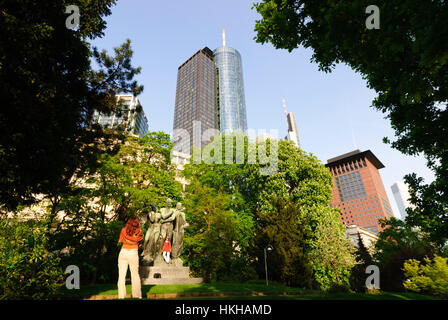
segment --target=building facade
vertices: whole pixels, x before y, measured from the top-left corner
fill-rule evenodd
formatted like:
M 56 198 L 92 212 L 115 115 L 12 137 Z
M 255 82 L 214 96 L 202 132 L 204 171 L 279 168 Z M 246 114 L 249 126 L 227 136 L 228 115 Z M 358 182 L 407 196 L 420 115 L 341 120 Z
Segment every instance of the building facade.
M 226 46 L 225 39 L 225 32 L 223 29 L 223 46 L 214 50 L 217 77 L 218 77 L 217 89 L 218 93 L 217 100 L 219 107 L 220 129 L 221 133 L 238 131 L 247 132 L 247 120 L 245 99 L 242 62 L 241 55 L 236 49 Z
M 93 117 L 93 122 L 101 125 L 102 127 L 107 129 L 122 130 L 127 133 L 141 136 L 146 134 L 149 129 L 148 121 L 138 98 L 133 95 L 117 95 L 118 106 L 117 107 L 117 111 L 109 114 L 103 114 L 95 111 Z
M 297 126 L 294 113 L 293 112 L 289 112 L 287 115 L 288 130 L 288 134 L 285 140 L 292 141 L 300 148 L 300 144 Z
M 183 153 L 191 155 L 193 151 L 193 147 L 203 147 L 208 143 L 209 139 L 203 139 L 204 133 L 210 129 L 219 129 L 219 119 L 217 115 L 216 94 L 216 85 L 214 55 L 210 49 L 206 47 L 198 51 L 178 68 L 176 93 L 174 117 L 173 134 L 174 150 Z
M 408 185 L 405 183 L 400 181 L 395 183 L 391 186 L 391 189 L 394 197 L 402 220 L 405 220 L 406 216 L 407 216 L 406 209 L 413 206 L 409 203 L 410 195 L 408 189 Z
M 333 193 L 332 207 L 339 207 L 343 212 L 340 217 L 343 224 L 347 226 L 352 225 L 357 225 L 373 232 L 380 232 L 381 228 L 378 223 L 379 219 L 394 217 L 379 171 L 384 166 L 370 150 L 364 151 L 357 150 L 328 160 L 326 166 L 331 172 L 333 176 Z

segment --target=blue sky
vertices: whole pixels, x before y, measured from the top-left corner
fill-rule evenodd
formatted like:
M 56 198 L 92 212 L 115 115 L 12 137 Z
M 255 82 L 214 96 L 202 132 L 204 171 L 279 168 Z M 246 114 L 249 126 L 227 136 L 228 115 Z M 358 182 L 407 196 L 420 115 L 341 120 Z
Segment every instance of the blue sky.
M 362 151 L 370 149 L 385 166 L 380 172 L 395 215 L 400 216 L 390 188 L 393 183 L 402 179 L 405 174 L 415 172 L 429 182 L 433 180 L 433 173 L 426 167 L 424 158 L 406 156 L 382 142 L 384 136 L 393 138 L 393 131 L 383 114 L 370 107 L 376 93 L 367 88 L 364 80 L 347 66 L 340 65 L 330 74 L 318 71 L 317 65 L 310 62 L 312 51 L 299 48 L 290 53 L 285 50 L 275 50 L 271 44 L 260 45 L 253 40 L 255 21 L 261 18 L 252 7 L 252 0 L 179 0 L 163 1 L 141 0 L 119 0 L 107 19 L 108 25 L 103 38 L 95 40 L 93 44 L 101 49 L 110 50 L 124 42 L 127 38 L 131 39 L 134 52 L 133 65 L 142 67 L 142 72 L 137 79 L 146 88 L 139 97 L 149 121 L 150 130 L 171 133 L 173 124 L 177 68 L 198 50 L 206 46 L 213 50 L 221 45 L 221 30 L 225 27 L 227 45 L 238 50 L 242 55 L 248 127 L 257 130 L 277 129 L 280 137 L 285 137 L 287 128 L 282 106 L 282 98 L 286 99 L 287 109 L 295 113 L 302 149 L 315 155 L 324 163 L 330 158 L 358 149 Z

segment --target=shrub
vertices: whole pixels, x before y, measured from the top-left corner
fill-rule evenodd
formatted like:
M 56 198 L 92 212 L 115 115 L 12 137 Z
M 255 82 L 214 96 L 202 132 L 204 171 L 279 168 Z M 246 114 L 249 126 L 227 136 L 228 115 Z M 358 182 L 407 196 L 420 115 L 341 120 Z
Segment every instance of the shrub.
M 444 297 L 448 297 L 448 258 L 445 258 L 435 255 L 432 261 L 427 256 L 424 260 L 425 264 L 421 264 L 420 261 L 413 259 L 408 260 L 404 264 L 403 270 L 405 275 L 408 279 L 402 283 L 406 289 L 417 292 L 421 292 Z
M 0 299 L 47 299 L 53 296 L 63 283 L 64 273 L 59 264 L 60 260 L 56 255 L 50 253 L 47 249 L 47 237 L 43 228 L 39 223 L 34 221 L 20 222 L 13 220 L 0 220 L 0 228 L 2 231 L 0 235 Z

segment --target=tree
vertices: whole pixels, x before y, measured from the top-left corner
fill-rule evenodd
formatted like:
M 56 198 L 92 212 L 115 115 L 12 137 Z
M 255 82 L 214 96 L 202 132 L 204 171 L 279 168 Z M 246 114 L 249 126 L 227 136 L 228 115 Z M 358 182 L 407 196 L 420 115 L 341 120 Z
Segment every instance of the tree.
M 220 280 L 228 274 L 230 270 L 231 263 L 237 253 L 237 242 L 238 222 L 235 214 L 229 209 L 230 197 L 220 191 L 216 192 L 212 189 L 206 186 L 202 186 L 195 180 L 188 188 L 185 200 L 186 214 L 186 219 L 190 225 L 185 232 L 185 246 L 184 255 L 187 256 L 187 261 L 194 272 L 201 273 L 206 282 L 210 282 L 213 278 Z
M 258 213 L 258 217 L 262 220 L 258 225 L 256 237 L 257 249 L 261 257 L 264 249 L 271 244 L 273 248 L 273 252 L 269 254 L 269 264 L 276 267 L 269 268 L 269 277 L 276 280 L 279 280 L 289 286 L 295 286 L 305 288 L 311 288 L 313 275 L 313 271 L 307 255 L 305 251 L 306 245 L 305 241 L 306 239 L 305 222 L 299 215 L 299 210 L 297 205 L 291 201 L 287 202 L 282 199 L 273 199 L 273 205 L 275 212 L 271 214 Z M 264 260 L 259 260 L 258 269 L 264 270 Z
M 364 292 L 366 289 L 365 283 L 366 277 L 366 268 L 370 265 L 374 265 L 373 260 L 369 251 L 365 246 L 362 240 L 360 233 L 358 233 L 358 247 L 356 251 L 356 260 L 357 264 L 353 267 L 350 278 L 350 284 L 352 289 L 356 292 Z
M 406 289 L 417 292 L 423 292 L 444 297 L 448 297 L 448 258 L 445 258 L 435 255 L 432 260 L 427 257 L 424 258 L 425 265 L 422 265 L 419 260 L 411 259 L 405 262 L 403 269 L 406 279 L 403 283 L 403 285 Z
M 297 211 L 295 217 L 305 230 L 305 246 L 304 251 L 308 257 L 314 255 L 318 257 L 317 251 L 324 249 L 342 258 L 341 263 L 328 259 L 309 259 L 313 269 L 313 275 L 319 285 L 326 289 L 337 283 L 346 283 L 349 275 L 351 250 L 345 238 L 345 229 L 339 219 L 338 211 L 329 207 L 332 195 L 332 176 L 330 172 L 315 156 L 307 154 L 289 141 L 278 141 L 269 139 L 265 142 L 255 144 L 251 143 L 247 137 L 242 138 L 243 143 L 238 146 L 238 137 L 230 139 L 231 143 L 225 143 L 229 136 L 216 136 L 212 142 L 214 149 L 208 146 L 202 158 L 213 151 L 217 152 L 216 163 L 208 163 L 190 164 L 185 167 L 184 173 L 187 179 L 197 179 L 200 183 L 216 190 L 220 190 L 232 196 L 231 208 L 236 214 L 238 219 L 246 219 L 248 227 L 244 233 L 249 241 L 240 242 L 241 250 L 246 253 L 249 262 L 254 263 L 263 259 L 262 251 L 250 240 L 262 222 L 260 217 L 279 214 L 273 204 L 277 198 L 285 203 L 295 203 Z M 342 246 L 330 248 L 332 243 L 323 239 L 328 235 L 334 241 Z M 330 274 L 332 267 L 336 268 L 335 275 Z M 236 162 L 240 153 L 240 164 Z M 231 162 L 226 161 L 226 153 Z M 298 251 L 297 260 L 301 259 Z
M 390 121 L 397 139 L 392 142 L 387 138 L 383 140 L 398 150 L 408 155 L 425 154 L 429 168 L 434 171 L 436 180 L 428 185 L 414 174 L 407 175 L 405 179 L 413 189 L 411 201 L 417 207 L 408 211 L 409 221 L 426 231 L 431 232 L 431 236 L 441 247 L 448 238 L 448 141 L 446 137 L 448 130 L 447 120 L 448 82 L 447 70 L 448 58 L 448 46 L 445 41 L 440 41 L 440 36 L 447 33 L 448 4 L 444 1 L 417 1 L 411 0 L 396 2 L 384 1 L 377 4 L 380 10 L 380 30 L 371 30 L 366 27 L 366 9 L 371 3 L 364 0 L 347 1 L 275 0 L 264 0 L 253 5 L 256 10 L 263 18 L 255 23 L 256 41 L 262 43 L 271 42 L 275 48 L 291 51 L 300 46 L 313 49 L 312 61 L 318 63 L 320 71 L 330 72 L 339 63 L 345 63 L 364 77 L 369 88 L 373 89 L 379 94 L 372 103 L 373 107 L 383 112 Z
M 383 229 L 379 234 L 378 240 L 375 244 L 375 252 L 373 256 L 375 262 L 379 267 L 381 271 L 381 289 L 387 291 L 404 291 L 403 283 L 406 279 L 402 269 L 405 261 L 410 259 L 414 259 L 422 261 L 425 256 L 431 257 L 439 252 L 436 245 L 431 241 L 428 234 L 413 228 L 408 224 L 395 218 L 387 220 L 379 220 Z
M 36 201 L 36 194 L 47 194 L 55 204 L 61 200 L 57 195 L 67 191 L 70 180 L 76 171 L 93 169 L 96 164 L 99 142 L 112 141 L 98 126 L 91 128 L 91 120 L 94 110 L 107 113 L 117 109 L 115 95 L 121 92 L 140 93 L 143 88 L 132 79 L 141 69 L 132 67 L 130 61 L 132 54 L 129 41 L 116 49 L 114 58 L 90 46 L 89 40 L 103 35 L 106 24 L 103 19 L 111 13 L 110 8 L 115 4 L 116 0 L 81 0 L 67 1 L 63 0 L 38 2 L 30 0 L 18 1 L 2 1 L 0 3 L 0 80 L 1 84 L 0 93 L 3 98 L 0 116 L 0 205 L 4 211 L 16 209 L 19 204 L 29 204 Z M 68 17 L 65 11 L 67 5 L 77 5 L 81 11 L 80 29 L 76 31 L 67 29 L 65 22 Z M 94 70 L 91 65 L 91 58 L 95 58 L 98 68 Z
M 0 222 L 0 227 L 2 231 L 0 235 L 0 300 L 7 299 L 47 299 L 52 297 L 56 294 L 63 283 L 64 273 L 59 263 L 61 259 L 47 250 L 47 246 L 48 238 L 44 232 L 45 228 L 41 223 L 30 220 L 28 221 L 20 221 L 17 219 L 2 219 Z

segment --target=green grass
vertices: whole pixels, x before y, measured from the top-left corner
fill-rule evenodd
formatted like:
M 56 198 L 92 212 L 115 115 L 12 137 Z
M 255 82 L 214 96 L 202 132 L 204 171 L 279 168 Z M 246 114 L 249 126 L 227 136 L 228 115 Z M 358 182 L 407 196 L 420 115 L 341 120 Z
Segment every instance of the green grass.
M 298 288 L 284 286 L 276 283 L 272 283 L 268 286 L 262 283 L 219 283 L 171 285 L 146 285 L 142 286 L 142 296 L 145 298 L 148 294 L 156 294 L 179 293 L 183 294 L 204 293 L 237 293 L 241 292 L 241 296 L 237 295 L 233 295 L 228 297 L 190 297 L 188 296 L 176 299 L 198 299 L 203 300 L 207 299 L 252 300 L 259 300 L 266 299 L 273 300 L 277 299 L 286 300 L 435 300 L 435 297 L 413 293 L 387 293 L 389 292 L 370 294 L 342 293 L 324 294 Z M 117 284 L 100 284 L 98 285 L 81 286 L 80 290 L 68 290 L 64 287 L 61 291 L 59 296 L 62 298 L 89 298 L 93 296 L 117 296 Z M 286 292 L 294 292 L 299 294 L 279 295 L 249 296 L 244 294 L 251 292 L 275 293 Z M 127 285 L 127 293 L 131 293 L 131 285 Z

